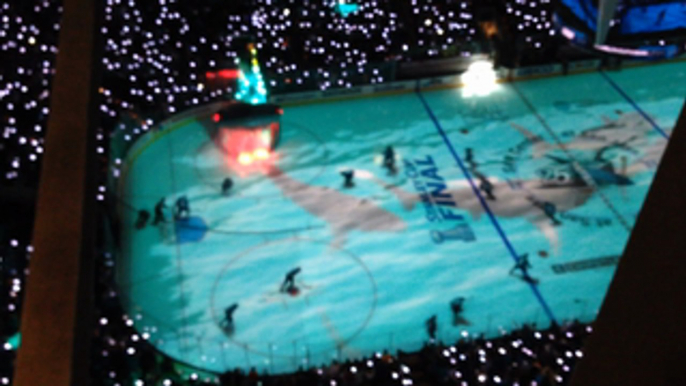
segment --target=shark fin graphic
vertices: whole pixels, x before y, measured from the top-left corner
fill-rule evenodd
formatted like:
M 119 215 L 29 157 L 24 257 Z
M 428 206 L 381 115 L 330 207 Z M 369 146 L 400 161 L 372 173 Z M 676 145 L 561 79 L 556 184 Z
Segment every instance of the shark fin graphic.
M 511 126 L 521 134 L 528 140 L 532 143 L 533 147 L 533 154 L 534 158 L 539 158 L 549 151 L 551 147 L 543 138 L 531 132 L 522 126 L 514 123 L 510 123 Z
M 386 187 L 390 191 L 397 197 L 406 211 L 412 211 L 414 208 L 418 200 L 419 199 L 417 195 L 406 192 L 399 188 L 395 186 L 390 186 L 390 185 Z
M 534 220 L 534 225 L 541 231 L 548 241 L 552 249 L 553 255 L 557 254 L 559 250 L 559 237 L 557 231 L 555 227 L 552 223 L 549 218 L 545 217 L 540 217 Z

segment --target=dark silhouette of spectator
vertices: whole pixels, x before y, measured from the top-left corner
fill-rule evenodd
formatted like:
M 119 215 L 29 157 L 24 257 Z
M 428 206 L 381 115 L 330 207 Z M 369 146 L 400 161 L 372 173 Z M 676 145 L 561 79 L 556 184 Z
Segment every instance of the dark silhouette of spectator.
M 432 342 L 433 341 L 435 341 L 436 337 L 437 327 L 438 329 L 437 322 L 437 317 L 438 316 L 434 315 L 425 321 L 426 330 Z

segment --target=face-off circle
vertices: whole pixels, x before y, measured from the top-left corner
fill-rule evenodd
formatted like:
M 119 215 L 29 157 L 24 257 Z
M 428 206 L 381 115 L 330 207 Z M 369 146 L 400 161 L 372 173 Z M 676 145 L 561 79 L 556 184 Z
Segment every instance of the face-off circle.
M 211 292 L 211 311 L 213 320 L 234 344 L 261 355 L 268 355 L 267 344 L 286 346 L 296 342 L 305 343 L 313 333 L 331 337 L 328 344 L 308 347 L 311 353 L 343 347 L 360 333 L 370 321 L 376 306 L 376 285 L 370 272 L 358 256 L 346 250 L 333 247 L 324 242 L 301 238 L 291 238 L 260 244 L 237 255 L 228 262 L 216 278 Z M 351 313 L 350 309 L 361 309 L 368 311 Z

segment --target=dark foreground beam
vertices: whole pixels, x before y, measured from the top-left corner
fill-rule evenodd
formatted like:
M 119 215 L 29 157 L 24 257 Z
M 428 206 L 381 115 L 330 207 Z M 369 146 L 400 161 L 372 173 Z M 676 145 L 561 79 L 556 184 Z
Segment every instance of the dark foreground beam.
M 598 7 L 599 11 L 597 17 L 596 36 L 594 44 L 597 45 L 601 45 L 605 44 L 606 38 L 608 33 L 610 29 L 610 21 L 614 18 L 619 0 L 600 0 Z
M 645 202 L 594 326 L 594 332 L 586 346 L 585 358 L 579 363 L 573 375 L 571 385 L 576 386 L 615 385 L 629 386 L 662 385 L 686 385 L 686 372 L 683 367 L 683 362 L 686 357 L 686 122 L 686 104 L 682 111 Z
M 14 386 L 63 385 L 88 385 L 89 349 L 93 328 L 92 311 L 95 193 L 95 156 L 94 145 L 98 76 L 100 66 L 99 9 L 103 2 L 90 0 L 63 0 L 63 14 L 61 23 L 59 49 L 51 99 L 51 114 L 49 118 L 36 211 L 33 246 L 35 250 L 30 263 L 30 270 L 24 302 L 21 326 L 22 345 L 18 353 L 14 382 Z

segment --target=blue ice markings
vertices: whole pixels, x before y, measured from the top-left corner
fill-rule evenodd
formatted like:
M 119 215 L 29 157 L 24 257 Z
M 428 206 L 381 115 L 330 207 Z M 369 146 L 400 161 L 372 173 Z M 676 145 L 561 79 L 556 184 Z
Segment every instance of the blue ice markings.
M 441 231 L 435 229 L 430 231 L 430 235 L 435 244 L 440 244 L 447 240 L 461 240 L 467 242 L 471 242 L 476 240 L 475 234 L 471 228 L 467 223 L 459 223 L 453 227 L 453 228 Z
M 434 228 L 429 232 L 433 243 L 440 244 L 447 240 L 457 240 L 467 242 L 475 241 L 476 237 L 471 227 L 467 222 L 464 215 L 456 211 L 458 204 L 450 193 L 445 179 L 439 174 L 439 170 L 432 156 L 428 155 L 423 158 L 417 158 L 413 160 L 404 159 L 405 174 L 412 181 L 424 208 L 426 218 L 431 224 L 442 223 L 448 223 L 449 228 L 438 229 Z
M 201 217 L 195 216 L 190 216 L 177 219 L 174 222 L 176 240 L 179 244 L 197 242 L 201 241 L 205 236 L 209 229 L 206 223 Z

